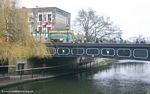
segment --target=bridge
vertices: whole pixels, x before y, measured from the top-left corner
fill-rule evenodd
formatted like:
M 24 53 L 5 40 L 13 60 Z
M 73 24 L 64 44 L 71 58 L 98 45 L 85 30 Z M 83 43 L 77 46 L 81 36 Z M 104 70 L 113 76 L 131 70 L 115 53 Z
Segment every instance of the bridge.
M 126 59 L 143 60 L 150 61 L 150 44 L 110 44 L 94 43 L 46 43 L 48 50 L 52 56 L 57 57 L 91 57 L 95 58 L 96 57 L 105 58 L 109 58 Z

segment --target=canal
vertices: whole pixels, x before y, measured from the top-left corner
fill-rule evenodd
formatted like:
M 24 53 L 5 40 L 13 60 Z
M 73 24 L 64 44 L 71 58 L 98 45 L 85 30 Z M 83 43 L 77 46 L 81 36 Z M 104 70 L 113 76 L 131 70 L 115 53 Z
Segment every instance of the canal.
M 5 88 L 2 89 L 0 94 L 2 93 L 3 94 L 150 94 L 150 63 L 142 63 L 138 62 L 138 63 L 131 62 L 129 63 L 118 63 L 114 64 L 109 67 L 105 69 L 97 69 L 87 72 L 80 73 L 72 75 L 65 76 L 57 78 L 47 80 L 37 81 L 32 82 L 14 86 L 9 87 Z M 4 93 L 4 91 L 15 91 L 15 90 L 25 92 L 23 93 L 14 93 L 10 92 Z

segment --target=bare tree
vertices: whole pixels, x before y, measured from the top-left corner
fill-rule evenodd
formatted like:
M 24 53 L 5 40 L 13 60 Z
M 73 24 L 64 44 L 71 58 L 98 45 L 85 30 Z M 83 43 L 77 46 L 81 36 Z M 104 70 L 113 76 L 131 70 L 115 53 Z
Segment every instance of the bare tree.
M 128 40 L 129 42 L 136 43 L 146 43 L 148 40 L 145 39 L 149 39 L 141 35 L 137 35 L 139 36 L 130 37 Z
M 108 37 L 118 37 L 120 38 L 122 33 L 121 32 L 120 28 L 116 26 L 114 26 L 112 20 L 111 22 L 109 17 L 100 16 L 96 15 L 96 12 L 94 10 L 90 9 L 87 11 L 86 11 L 83 9 L 81 9 L 78 13 L 78 15 L 75 22 L 75 28 L 78 28 L 78 33 L 80 33 L 84 34 L 84 38 L 85 38 L 87 42 L 92 42 L 96 40 L 98 37 L 98 39 L 102 39 L 104 38 L 106 39 Z

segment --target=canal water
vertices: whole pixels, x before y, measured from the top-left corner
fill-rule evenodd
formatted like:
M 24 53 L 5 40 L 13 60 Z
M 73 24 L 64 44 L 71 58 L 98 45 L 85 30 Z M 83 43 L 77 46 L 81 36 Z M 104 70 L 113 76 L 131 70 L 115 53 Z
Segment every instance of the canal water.
M 142 63 L 138 62 L 138 63 L 131 62 L 129 63 L 120 63 L 114 64 L 104 69 L 97 69 L 87 72 L 71 75 L 61 77 L 47 80 L 40 81 L 36 81 L 19 85 L 3 88 L 3 93 L 1 92 L 3 94 L 150 94 L 150 63 Z M 4 93 L 4 91 L 16 91 L 14 90 L 20 91 L 24 91 L 24 93 Z

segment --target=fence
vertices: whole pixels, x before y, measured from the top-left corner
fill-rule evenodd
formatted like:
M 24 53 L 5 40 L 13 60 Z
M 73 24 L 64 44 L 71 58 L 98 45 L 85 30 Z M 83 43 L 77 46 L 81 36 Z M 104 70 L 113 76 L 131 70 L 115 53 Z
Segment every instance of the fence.
M 14 68 L 16 69 L 13 74 L 11 74 L 4 72 L 0 73 L 0 79 L 5 79 L 7 78 L 16 80 L 17 78 L 17 80 L 20 79 L 29 79 L 33 78 L 46 77 L 61 75 L 80 72 L 83 71 L 85 71 L 91 68 L 91 63 L 87 63 L 83 62 L 83 63 L 70 64 L 60 65 L 58 66 L 44 67 L 31 68 L 25 69 L 17 70 L 15 66 L 0 66 L 0 68 Z

